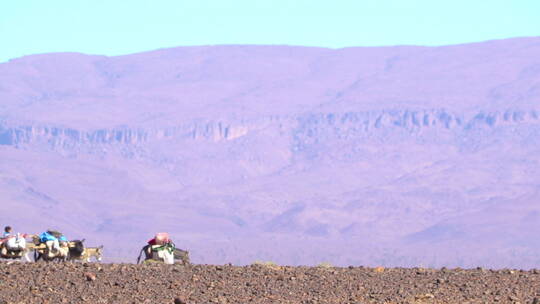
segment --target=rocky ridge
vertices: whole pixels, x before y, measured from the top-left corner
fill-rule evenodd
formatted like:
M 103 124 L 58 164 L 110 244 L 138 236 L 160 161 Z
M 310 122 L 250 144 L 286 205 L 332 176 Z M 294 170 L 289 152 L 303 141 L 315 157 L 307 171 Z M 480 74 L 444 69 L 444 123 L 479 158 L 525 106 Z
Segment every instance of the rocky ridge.
M 115 128 L 93 129 L 86 130 L 68 127 L 7 121 L 0 122 L 0 145 L 20 147 L 46 144 L 53 150 L 72 149 L 81 150 L 85 147 L 114 145 L 135 146 L 149 144 L 158 141 L 183 140 L 194 140 L 223 141 L 232 140 L 263 129 L 275 127 L 276 133 L 272 136 L 280 136 L 278 132 L 293 135 L 300 140 L 307 137 L 318 137 L 332 133 L 334 137 L 356 139 L 363 137 L 382 138 L 389 130 L 408 133 L 412 136 L 418 136 L 426 129 L 435 132 L 453 131 L 461 133 L 486 128 L 517 126 L 521 124 L 534 125 L 540 124 L 540 111 L 534 109 L 528 110 L 481 111 L 467 115 L 458 114 L 443 109 L 422 111 L 406 110 L 391 110 L 360 112 L 332 113 L 311 113 L 292 116 L 277 116 L 239 122 L 215 121 L 197 121 L 161 128 L 120 126 Z

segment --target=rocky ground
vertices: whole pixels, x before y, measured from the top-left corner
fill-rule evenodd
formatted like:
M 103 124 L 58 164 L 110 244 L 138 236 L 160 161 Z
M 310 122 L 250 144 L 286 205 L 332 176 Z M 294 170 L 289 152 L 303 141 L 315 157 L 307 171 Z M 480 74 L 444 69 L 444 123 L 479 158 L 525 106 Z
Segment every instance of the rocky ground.
M 12 263 L 0 262 L 0 303 L 221 303 L 461 303 L 531 303 L 540 304 L 540 271 L 468 269 L 378 268 L 351 267 L 347 268 L 323 267 L 286 267 L 269 264 L 258 264 L 249 266 L 209 265 L 175 266 L 159 265 L 52 263 Z

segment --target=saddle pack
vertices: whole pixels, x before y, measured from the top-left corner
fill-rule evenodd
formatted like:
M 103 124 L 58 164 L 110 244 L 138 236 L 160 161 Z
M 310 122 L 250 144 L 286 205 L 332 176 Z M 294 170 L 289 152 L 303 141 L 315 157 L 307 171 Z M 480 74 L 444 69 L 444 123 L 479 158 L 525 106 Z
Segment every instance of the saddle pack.
M 175 247 L 174 243 L 170 242 L 169 242 L 162 245 L 151 245 L 150 247 L 152 255 L 152 258 L 156 260 L 161 260 L 166 264 L 174 264 L 174 253 L 176 248 Z
M 13 237 L 9 238 L 6 242 L 6 247 L 11 251 L 21 251 L 25 249 L 26 247 L 26 241 L 23 237 L 17 236 L 18 237 Z
M 52 231 L 51 230 L 44 232 L 39 235 L 39 238 L 42 243 L 45 243 L 49 241 L 57 241 L 66 242 L 67 240 L 67 238 L 61 233 L 56 231 Z

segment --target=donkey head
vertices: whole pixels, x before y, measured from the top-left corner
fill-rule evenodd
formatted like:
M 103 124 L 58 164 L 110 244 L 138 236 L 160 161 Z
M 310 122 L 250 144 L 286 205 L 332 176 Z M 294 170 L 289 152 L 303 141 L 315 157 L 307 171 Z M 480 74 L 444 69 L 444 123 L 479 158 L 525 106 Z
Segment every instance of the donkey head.
M 95 253 L 95 257 L 98 262 L 101 262 L 102 258 L 102 253 L 103 245 L 102 245 L 98 247 L 97 246 Z

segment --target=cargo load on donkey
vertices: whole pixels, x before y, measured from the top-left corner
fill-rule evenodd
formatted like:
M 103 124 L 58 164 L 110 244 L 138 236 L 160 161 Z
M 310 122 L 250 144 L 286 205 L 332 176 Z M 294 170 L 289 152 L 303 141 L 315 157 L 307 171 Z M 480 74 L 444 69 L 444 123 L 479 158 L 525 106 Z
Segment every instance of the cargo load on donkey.
M 26 240 L 27 235 L 25 234 L 18 233 L 14 235 L 11 232 L 11 227 L 6 227 L 2 238 L 0 238 L 0 258 L 7 259 L 24 259 L 27 261 L 31 260 L 27 255 L 29 251 Z
M 52 230 L 47 231 L 42 233 L 34 238 L 34 251 L 35 255 L 34 257 L 35 261 L 39 261 L 41 259 L 45 261 L 54 261 L 52 260 L 66 261 L 71 257 L 80 256 L 84 250 L 84 240 L 78 240 L 70 241 L 60 232 Z
M 137 260 L 137 264 L 140 264 L 142 255 L 144 252 L 145 258 L 142 262 L 158 262 L 168 264 L 173 264 L 176 262 L 186 265 L 190 264 L 189 259 L 189 255 L 188 251 L 177 248 L 173 242 L 170 238 L 168 233 L 157 233 L 153 239 L 149 240 L 147 245 L 142 248 Z

